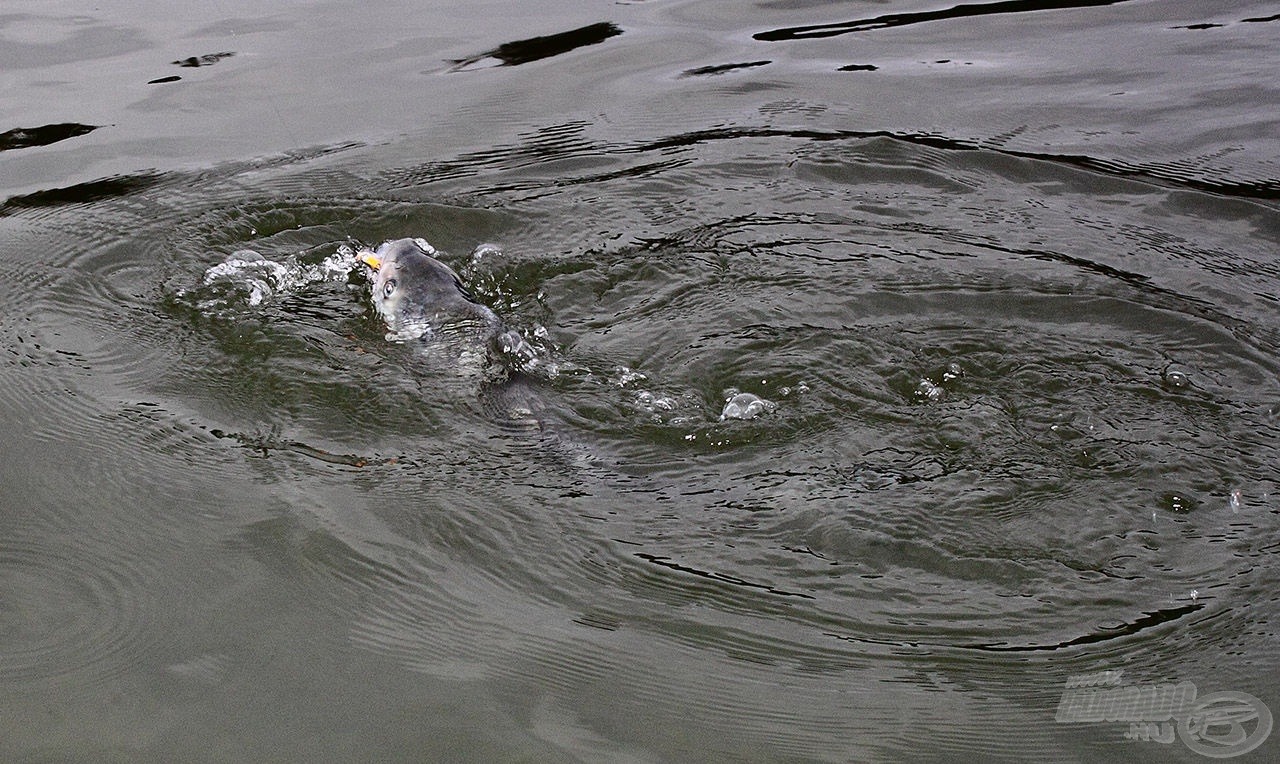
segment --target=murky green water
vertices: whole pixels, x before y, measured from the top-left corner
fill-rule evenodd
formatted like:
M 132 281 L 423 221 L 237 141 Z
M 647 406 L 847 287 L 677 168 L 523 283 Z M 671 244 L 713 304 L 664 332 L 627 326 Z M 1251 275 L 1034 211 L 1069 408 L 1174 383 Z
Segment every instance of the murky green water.
M 17 3 L 0 20 L 5 139 L 0 144 L 0 334 L 0 753 L 12 761 L 593 761 L 1204 760 L 1190 744 L 1135 740 L 1128 721 L 1057 720 L 1069 678 L 1121 671 L 1125 687 L 1193 682 L 1200 694 L 1245 693 L 1276 713 L 1280 418 L 1275 9 L 1265 3 L 1144 2 L 975 4 L 650 2 L 593 7 L 315 3 L 288 9 L 230 2 L 176 12 L 139 2 L 123 12 Z M 426 237 L 476 294 L 540 350 L 532 381 L 544 428 L 511 427 L 457 374 L 421 363 L 421 347 L 386 340 L 361 276 L 298 279 L 256 303 L 239 294 L 211 306 L 205 272 L 249 249 L 274 262 L 318 265 L 345 244 Z M 752 419 L 720 418 L 736 390 L 774 404 Z M 1274 758 L 1276 737 L 1240 760 Z M 1225 722 L 1207 745 L 1236 746 Z

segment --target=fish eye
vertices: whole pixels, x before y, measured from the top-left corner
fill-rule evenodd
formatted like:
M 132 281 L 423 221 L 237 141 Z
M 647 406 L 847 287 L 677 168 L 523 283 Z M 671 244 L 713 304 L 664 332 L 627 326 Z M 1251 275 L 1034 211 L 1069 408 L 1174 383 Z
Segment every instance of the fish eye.
M 398 287 L 398 281 L 394 278 L 390 278 L 385 282 L 384 289 L 384 297 L 390 297 Z

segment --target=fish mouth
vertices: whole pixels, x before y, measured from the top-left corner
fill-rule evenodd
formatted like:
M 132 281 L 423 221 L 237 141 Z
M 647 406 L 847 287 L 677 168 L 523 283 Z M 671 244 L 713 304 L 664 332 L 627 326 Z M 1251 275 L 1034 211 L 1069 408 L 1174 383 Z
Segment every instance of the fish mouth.
M 358 253 L 358 259 L 369 267 L 375 272 L 379 271 L 382 262 L 374 252 L 366 250 Z

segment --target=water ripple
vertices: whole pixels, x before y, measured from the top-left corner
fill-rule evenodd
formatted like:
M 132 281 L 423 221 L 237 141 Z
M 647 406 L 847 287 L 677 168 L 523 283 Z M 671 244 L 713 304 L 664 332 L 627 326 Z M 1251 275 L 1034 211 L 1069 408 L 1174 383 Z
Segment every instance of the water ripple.
M 5 606 L 1 609 L 0 682 L 24 682 L 74 674 L 78 684 L 99 683 L 132 670 L 153 650 L 157 635 L 147 630 L 148 588 L 156 581 L 156 570 L 144 557 L 106 556 L 94 546 L 72 543 L 53 544 L 47 537 L 8 534 L 0 546 L 0 578 Z
M 94 187 L 18 201 L 0 219 L 38 257 L 10 259 L 0 280 L 6 348 L 0 403 L 40 445 L 93 450 L 64 479 L 81 494 L 178 496 L 58 515 L 111 524 L 99 538 L 19 525 L 0 546 L 7 610 L 0 677 L 102 679 L 141 669 L 172 631 L 156 637 L 157 571 L 252 568 L 321 625 L 298 654 L 359 647 L 421 674 L 502 687 L 538 734 L 598 753 L 597 731 L 622 719 L 659 719 L 625 733 L 659 757 L 688 758 L 687 740 L 709 740 L 703 758 L 902 758 L 913 742 L 866 735 L 868 726 L 919 722 L 946 755 L 973 750 L 971 723 L 1003 730 L 981 740 L 1009 759 L 1056 748 L 1045 676 L 1117 662 L 1154 671 L 1224 650 L 1258 656 L 1272 629 L 1258 593 L 1275 589 L 1273 499 L 1280 490 L 1280 364 L 1266 289 L 1275 279 L 1265 187 L 1237 200 L 1200 193 L 1192 165 L 1106 167 L 1103 159 L 1013 152 L 1014 129 L 985 144 L 905 131 L 857 132 L 723 125 L 624 140 L 568 117 L 483 149 L 378 174 L 280 161 L 140 188 Z M 457 254 L 486 239 L 505 245 L 458 269 L 545 348 L 556 369 L 532 381 L 548 412 L 547 428 L 505 429 L 474 395 L 415 361 L 413 348 L 386 342 L 354 279 L 276 280 L 273 298 L 207 311 L 202 275 L 248 249 L 277 264 L 321 264 L 346 241 L 420 235 Z M 141 554 L 155 531 L 217 539 L 191 562 Z M 170 665 L 170 673 L 217 678 L 229 670 L 217 644 Z M 254 502 L 180 497 L 236 480 Z M 211 531 L 171 505 L 197 507 Z

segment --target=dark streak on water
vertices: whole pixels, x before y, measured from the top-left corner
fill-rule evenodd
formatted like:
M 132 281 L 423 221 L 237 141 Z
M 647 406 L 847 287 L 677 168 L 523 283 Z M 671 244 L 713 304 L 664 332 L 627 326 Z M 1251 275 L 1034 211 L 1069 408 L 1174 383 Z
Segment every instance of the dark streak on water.
M 1203 605 L 1188 605 L 1146 613 L 1131 622 L 1108 628 L 1095 633 L 1084 635 L 1054 644 L 1036 645 L 979 644 L 963 646 L 971 649 L 998 652 L 1018 652 L 1062 650 L 1081 645 L 1094 644 L 1137 634 L 1147 629 L 1152 629 L 1174 621 L 1202 609 Z
M 975 17 L 1106 6 L 1113 5 L 1132 0 L 1005 0 L 1001 2 L 987 3 L 963 4 L 939 10 L 913 13 L 889 14 L 842 23 L 800 26 L 761 32 L 754 35 L 754 39 L 771 42 L 840 36 L 844 34 L 933 22 Z
M 194 56 L 183 59 L 173 61 L 172 63 L 181 67 L 194 68 L 207 66 L 211 66 L 227 58 L 234 56 L 234 52 L 224 52 Z
M 37 146 L 44 146 L 90 133 L 100 127 L 75 123 L 62 123 L 30 128 L 15 128 L 0 134 L 0 151 L 27 148 Z
M 756 68 L 769 65 L 772 62 L 768 60 L 730 64 L 725 64 L 693 68 L 685 71 L 682 76 L 702 76 L 717 75 L 738 70 Z
M 879 137 L 927 147 L 953 151 L 988 151 L 1009 156 L 1075 166 L 1111 175 L 1240 197 L 1262 199 L 1280 199 L 1280 178 L 1250 183 L 1233 183 L 1207 179 L 1182 166 L 1154 164 L 1139 165 L 1089 156 L 1012 150 L 996 144 L 979 144 L 938 135 L 879 132 L 748 129 L 715 129 L 668 137 L 654 143 L 637 147 L 638 152 L 662 147 L 689 146 L 706 142 L 758 137 L 787 137 L 818 141 L 860 140 Z
M 800 592 L 792 592 L 779 589 L 769 585 L 747 581 L 736 577 L 711 571 L 707 571 L 679 564 L 667 558 L 647 553 L 636 553 L 636 557 L 654 564 L 676 571 L 707 579 L 744 587 L 761 589 L 771 594 L 788 597 L 795 597 L 814 600 L 813 596 Z
M 86 182 L 63 188 L 53 188 L 10 197 L 0 204 L 0 216 L 6 216 L 23 209 L 89 204 L 98 201 L 127 196 L 152 187 L 163 181 L 162 175 L 154 174 L 138 174 L 130 176 L 116 177 Z
M 599 44 L 612 37 L 622 34 L 622 30 L 613 24 L 605 22 L 591 25 L 555 34 L 503 43 L 496 48 L 476 55 L 454 61 L 454 72 L 466 69 L 486 59 L 496 59 L 504 66 L 518 66 L 561 55 L 583 47 Z

